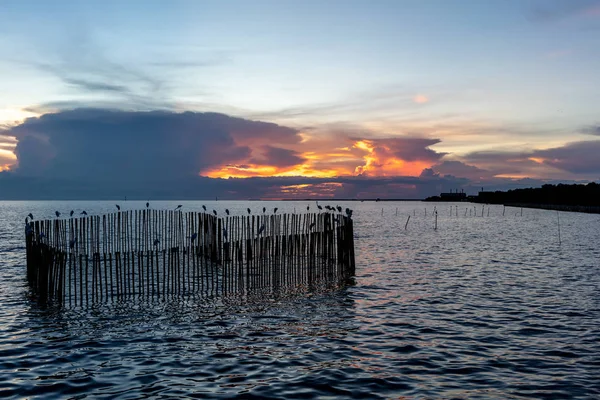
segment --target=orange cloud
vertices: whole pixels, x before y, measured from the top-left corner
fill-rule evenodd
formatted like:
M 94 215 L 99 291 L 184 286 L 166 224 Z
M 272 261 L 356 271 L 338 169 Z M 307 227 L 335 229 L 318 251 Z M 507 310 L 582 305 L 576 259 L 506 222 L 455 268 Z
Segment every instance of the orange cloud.
M 2 148 L 3 145 L 0 141 L 0 172 L 9 170 L 16 164 L 17 160 L 13 150 L 6 149 Z
M 360 175 L 369 176 L 419 176 L 422 170 L 434 164 L 444 155 L 428 148 L 440 141 L 436 139 L 397 137 L 382 139 L 345 138 L 340 136 L 316 137 L 305 135 L 302 142 L 293 147 L 306 150 L 302 152 L 286 149 L 278 149 L 277 153 L 271 152 L 255 157 L 265 146 L 252 147 L 252 155 L 245 162 L 214 167 L 201 171 L 200 175 L 215 178 L 274 177 L 300 176 L 326 178 L 330 177 Z M 294 161 L 287 163 L 288 158 Z
M 442 157 L 444 153 L 438 153 L 428 148 L 431 145 L 438 143 L 438 140 L 415 138 L 409 138 L 397 137 L 399 138 L 383 139 L 360 140 L 355 143 L 354 147 L 365 151 L 364 160 L 364 164 L 356 167 L 355 173 L 359 175 L 378 176 L 418 176 L 422 170 L 429 167 Z
M 304 184 L 281 186 L 278 195 L 278 199 L 293 198 L 334 198 L 336 194 L 343 186 L 343 184 L 338 182 L 323 182 L 325 183 L 311 184 Z

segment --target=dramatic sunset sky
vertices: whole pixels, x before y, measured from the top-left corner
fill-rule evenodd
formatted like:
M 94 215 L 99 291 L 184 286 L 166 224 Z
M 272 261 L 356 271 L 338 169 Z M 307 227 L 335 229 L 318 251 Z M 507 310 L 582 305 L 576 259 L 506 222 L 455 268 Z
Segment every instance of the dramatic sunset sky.
M 461 188 L 467 192 L 537 186 L 546 183 L 600 180 L 600 0 L 547 0 L 203 1 L 19 1 L 1 0 L 0 11 L 0 198 L 197 198 L 295 198 L 318 197 L 357 198 L 419 198 Z

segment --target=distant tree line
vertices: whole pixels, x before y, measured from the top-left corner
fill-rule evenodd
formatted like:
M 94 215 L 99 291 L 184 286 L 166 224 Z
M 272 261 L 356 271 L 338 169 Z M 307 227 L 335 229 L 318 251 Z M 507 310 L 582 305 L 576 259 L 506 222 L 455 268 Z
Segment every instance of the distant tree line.
M 580 206 L 600 206 L 600 185 L 596 183 L 590 183 L 586 184 L 557 184 L 559 185 L 546 184 L 539 188 L 516 189 L 507 191 L 482 192 L 473 200 L 479 203 L 498 204 L 509 204 L 511 203 L 534 204 Z

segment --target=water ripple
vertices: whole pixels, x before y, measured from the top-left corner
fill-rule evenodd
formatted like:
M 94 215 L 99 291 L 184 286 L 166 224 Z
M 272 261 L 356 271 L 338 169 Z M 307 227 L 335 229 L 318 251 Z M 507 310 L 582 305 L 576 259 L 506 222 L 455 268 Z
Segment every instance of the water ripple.
M 598 250 L 592 244 L 600 241 L 600 216 L 567 213 L 561 217 L 562 244 L 558 246 L 553 235 L 554 212 L 527 209 L 522 217 L 501 218 L 502 208 L 491 207 L 490 218 L 440 215 L 436 232 L 430 218 L 424 216 L 422 203 L 389 203 L 383 217 L 380 203 L 347 203 L 355 212 L 357 238 L 356 247 L 358 274 L 352 287 L 311 293 L 282 293 L 278 298 L 245 297 L 191 297 L 163 301 L 138 299 L 64 310 L 39 307 L 32 302 L 24 277 L 24 255 L 21 233 L 23 216 L 31 210 L 37 215 L 50 214 L 61 206 L 52 203 L 4 202 L 0 205 L 0 356 L 0 397 L 85 398 L 191 397 L 196 398 L 481 398 L 600 398 L 600 280 Z M 303 204 L 287 202 L 277 205 L 284 211 Z M 230 202 L 227 207 L 245 209 L 246 204 Z M 113 207 L 112 203 L 97 203 L 98 208 Z M 407 215 L 412 215 L 408 229 L 404 230 Z M 62 208 L 84 208 L 74 203 Z M 392 213 L 398 207 L 398 218 Z

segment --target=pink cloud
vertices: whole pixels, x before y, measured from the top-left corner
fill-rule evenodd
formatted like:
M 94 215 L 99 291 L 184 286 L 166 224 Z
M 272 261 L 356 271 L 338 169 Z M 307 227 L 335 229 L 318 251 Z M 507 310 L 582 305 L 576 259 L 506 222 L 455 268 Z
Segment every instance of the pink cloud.
M 417 94 L 413 99 L 414 102 L 418 104 L 423 104 L 428 102 L 429 100 L 429 98 L 424 95 L 420 94 Z

